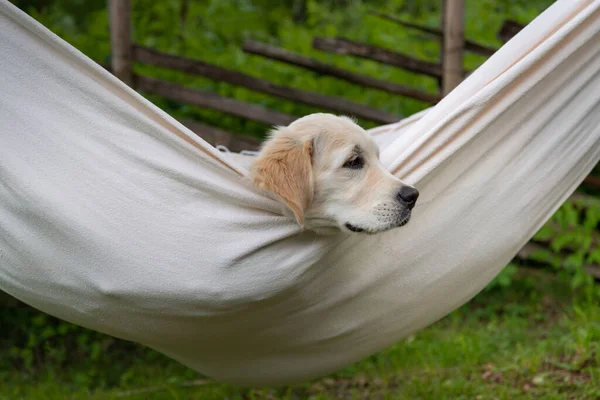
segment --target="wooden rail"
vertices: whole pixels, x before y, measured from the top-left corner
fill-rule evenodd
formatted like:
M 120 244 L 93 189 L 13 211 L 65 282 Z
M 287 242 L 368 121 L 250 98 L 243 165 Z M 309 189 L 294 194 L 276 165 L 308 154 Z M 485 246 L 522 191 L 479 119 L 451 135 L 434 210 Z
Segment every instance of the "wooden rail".
M 383 13 L 371 9 L 368 13 L 408 28 L 413 29 L 432 35 L 441 39 L 444 35 L 442 29 L 428 27 L 408 22 L 396 17 Z M 495 53 L 497 49 L 469 40 L 465 40 L 464 45 L 464 50 L 483 56 L 489 57 Z
M 395 115 L 360 104 L 343 99 L 274 84 L 270 82 L 239 72 L 230 70 L 207 63 L 178 56 L 164 54 L 144 47 L 134 46 L 133 53 L 134 59 L 143 63 L 166 68 L 190 74 L 200 75 L 208 78 L 248 88 L 252 90 L 336 112 L 343 113 L 348 113 L 354 116 L 381 123 L 392 123 L 400 120 L 400 116 Z
M 512 20 L 505 20 L 501 28 L 497 34 L 498 39 L 503 42 L 507 42 L 524 28 L 524 25 Z
M 267 109 L 260 106 L 221 96 L 215 93 L 189 88 L 176 84 L 138 75 L 134 75 L 134 86 L 139 90 L 158 95 L 175 101 L 189 103 L 198 106 L 207 108 L 270 125 L 287 125 L 294 121 L 298 117 Z
M 380 80 L 375 78 L 350 71 L 315 60 L 290 51 L 266 44 L 249 40 L 244 42 L 243 46 L 243 50 L 248 53 L 258 55 L 289 64 L 307 69 L 311 71 L 330 76 L 363 86 L 378 89 L 389 93 L 401 95 L 434 104 L 441 100 L 441 96 L 425 92 L 408 86 Z
M 185 120 L 181 122 L 199 136 L 213 146 L 217 146 L 221 145 L 227 147 L 230 151 L 238 153 L 244 150 L 249 150 L 253 151 L 257 150 L 260 146 L 261 141 L 256 138 L 235 134 L 191 120 Z
M 440 78 L 442 73 L 440 64 L 417 59 L 400 53 L 374 46 L 341 38 L 333 38 L 315 37 L 313 40 L 313 48 L 320 50 L 343 55 L 350 55 L 359 57 L 402 68 L 412 72 L 428 75 L 433 77 Z
M 584 179 L 583 184 L 584 184 L 588 186 L 593 187 L 597 189 L 600 189 L 600 177 L 598 176 L 589 175 Z

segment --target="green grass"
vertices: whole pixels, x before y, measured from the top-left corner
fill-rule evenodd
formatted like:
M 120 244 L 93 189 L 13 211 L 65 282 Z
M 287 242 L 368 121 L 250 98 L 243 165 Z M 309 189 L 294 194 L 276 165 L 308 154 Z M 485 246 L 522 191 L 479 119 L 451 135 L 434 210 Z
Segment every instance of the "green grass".
M 249 389 L 226 386 L 201 377 L 194 372 L 149 350 L 115 341 L 106 353 L 102 368 L 93 368 L 86 362 L 57 365 L 49 362 L 30 369 L 14 368 L 0 370 L 0 399 L 299 399 L 580 399 L 600 399 L 600 302 L 595 288 L 575 293 L 568 284 L 551 274 L 531 269 L 520 269 L 510 286 L 482 292 L 472 301 L 435 324 L 383 351 L 327 377 L 297 386 L 273 389 Z M 90 383 L 89 374 L 95 375 L 94 384 Z

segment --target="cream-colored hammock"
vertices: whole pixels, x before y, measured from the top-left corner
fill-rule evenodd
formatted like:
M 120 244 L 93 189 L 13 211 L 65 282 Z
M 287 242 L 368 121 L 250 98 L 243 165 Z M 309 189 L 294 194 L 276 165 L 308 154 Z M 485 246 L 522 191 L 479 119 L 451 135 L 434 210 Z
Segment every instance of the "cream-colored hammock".
M 205 374 L 225 382 L 254 385 L 289 383 L 323 375 L 364 357 L 435 321 L 472 298 L 501 270 L 578 185 L 600 159 L 600 0 L 559 0 L 507 44 L 438 105 L 406 120 L 371 131 L 381 147 L 383 164 L 422 192 L 409 225 L 378 235 L 319 237 L 310 232 L 301 233 L 295 222 L 282 216 L 277 202 L 260 195 L 243 179 L 247 172 L 243 165 L 212 147 L 5 0 L 0 1 L 0 289 L 45 312 L 86 327 L 147 345 Z

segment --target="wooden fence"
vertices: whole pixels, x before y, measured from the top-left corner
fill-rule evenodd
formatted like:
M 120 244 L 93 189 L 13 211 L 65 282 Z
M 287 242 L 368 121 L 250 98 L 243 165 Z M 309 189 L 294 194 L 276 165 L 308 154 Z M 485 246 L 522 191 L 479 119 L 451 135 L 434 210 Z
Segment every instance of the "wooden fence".
M 378 123 L 393 123 L 403 117 L 345 99 L 280 85 L 239 72 L 201 61 L 163 53 L 136 45 L 131 39 L 131 6 L 129 0 L 109 0 L 109 8 L 111 39 L 111 70 L 115 76 L 135 89 L 167 98 L 270 125 L 287 124 L 298 117 L 267 109 L 261 106 L 223 97 L 217 94 L 189 88 L 176 84 L 133 74 L 133 62 L 153 65 L 247 88 L 251 90 L 332 112 L 349 114 L 353 116 Z M 434 77 L 441 83 L 439 93 L 430 93 L 404 85 L 384 81 L 337 67 L 282 49 L 256 42 L 248 41 L 243 46 L 244 51 L 297 66 L 368 88 L 372 88 L 434 104 L 458 84 L 467 72 L 462 67 L 463 48 L 485 51 L 485 46 L 469 41 L 463 46 L 462 22 L 464 10 L 464 0 L 445 0 L 443 29 L 429 29 L 431 33 L 442 39 L 444 44 L 440 62 L 436 63 L 418 59 L 411 56 L 342 38 L 314 38 L 313 47 L 320 50 L 366 58 L 414 72 Z M 240 135 L 236 135 L 203 125 L 187 124 L 196 128 L 195 132 L 215 145 L 225 141 L 232 145 Z M 487 53 L 491 54 L 493 50 L 487 48 Z M 418 29 L 428 29 L 414 25 Z M 246 143 L 247 139 L 239 139 Z
M 109 8 L 111 39 L 111 70 L 114 75 L 135 89 L 166 98 L 269 125 L 286 125 L 298 117 L 219 95 L 211 92 L 186 87 L 182 85 L 133 74 L 133 62 L 157 66 L 246 88 L 258 92 L 332 112 L 348 114 L 377 123 L 393 123 L 403 117 L 345 99 L 276 84 L 268 81 L 202 61 L 164 53 L 137 45 L 131 41 L 131 8 L 129 0 L 109 0 Z M 421 60 L 410 55 L 343 38 L 314 37 L 313 48 L 331 53 L 351 55 L 371 60 L 438 79 L 438 93 L 431 93 L 405 85 L 385 81 L 341 68 L 280 48 L 253 41 L 246 41 L 242 47 L 243 51 L 346 81 L 358 85 L 434 104 L 459 84 L 470 71 L 463 69 L 463 52 L 468 51 L 485 56 L 493 54 L 496 49 L 464 38 L 463 26 L 464 12 L 464 0 L 443 0 L 443 9 L 440 28 L 425 27 L 373 10 L 370 14 L 427 34 L 440 41 L 440 62 Z M 237 149 L 257 141 L 246 137 L 190 121 L 182 121 L 212 145 L 225 145 Z M 504 39 L 519 31 L 520 26 L 512 21 L 498 33 Z

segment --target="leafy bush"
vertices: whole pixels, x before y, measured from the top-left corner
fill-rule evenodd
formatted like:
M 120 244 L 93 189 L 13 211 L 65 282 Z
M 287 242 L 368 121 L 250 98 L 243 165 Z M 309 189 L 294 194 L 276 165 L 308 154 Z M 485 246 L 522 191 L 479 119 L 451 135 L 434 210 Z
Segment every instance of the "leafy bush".
M 47 373 L 59 373 L 70 378 L 73 383 L 87 387 L 100 386 L 109 386 L 121 384 L 132 378 L 123 373 L 131 363 L 163 356 L 132 343 L 118 340 L 109 336 L 63 321 L 26 306 L 2 309 L 0 313 L 0 324 L 3 328 L 0 333 L 0 373 L 17 369 L 27 376 L 33 376 L 43 371 Z M 44 368 L 47 364 L 53 366 L 52 371 Z M 123 361 L 116 364 L 114 360 Z
M 586 269 L 587 265 L 600 264 L 600 236 L 598 232 L 600 221 L 600 201 L 592 198 L 579 201 L 566 201 L 543 227 L 534 236 L 533 241 L 544 244 L 529 255 L 529 263 L 537 263 L 543 265 L 550 265 L 561 278 L 569 281 L 574 289 L 594 285 L 594 277 Z M 516 264 L 510 264 L 488 285 L 487 290 L 510 286 L 517 269 Z
M 591 282 L 593 277 L 585 271 L 584 266 L 592 264 L 600 264 L 600 246 L 597 228 L 600 221 L 600 209 L 597 205 L 583 208 L 572 202 L 566 202 L 557 212 L 549 223 L 544 226 L 536 235 L 535 240 L 549 242 L 549 249 L 532 254 L 532 260 L 550 263 L 561 273 L 571 277 L 574 288 L 582 286 L 586 282 Z

